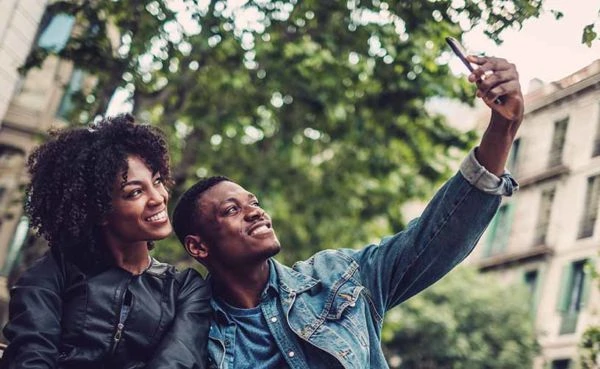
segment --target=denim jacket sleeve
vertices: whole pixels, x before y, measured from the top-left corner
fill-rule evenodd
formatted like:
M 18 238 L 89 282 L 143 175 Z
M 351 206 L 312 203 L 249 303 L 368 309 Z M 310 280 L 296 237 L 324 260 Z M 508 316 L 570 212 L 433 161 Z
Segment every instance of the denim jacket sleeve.
M 361 282 L 368 290 L 377 313 L 381 315 L 388 310 L 421 291 L 441 278 L 460 262 L 471 252 L 494 215 L 500 203 L 500 194 L 509 195 L 517 184 L 509 175 L 501 179 L 488 172 L 474 177 L 472 170 L 480 170 L 472 164 L 478 164 L 473 156 L 466 159 L 458 173 L 442 186 L 434 196 L 420 217 L 410 222 L 406 229 L 395 235 L 382 240 L 379 245 L 371 245 L 359 251 L 351 252 L 353 257 L 360 265 Z M 479 188 L 478 184 L 484 183 L 488 188 Z M 469 179 L 478 178 L 472 183 Z M 506 187 L 505 191 L 499 187 Z
M 64 284 L 64 279 L 60 267 L 49 251 L 44 257 L 27 270 L 12 288 L 9 306 L 9 320 L 3 331 L 10 343 L 4 353 L 1 368 L 19 369 L 17 368 L 42 369 L 57 368 L 58 348 L 61 332 L 62 299 L 61 295 Z
M 160 342 L 151 360 L 144 368 L 148 369 L 204 369 L 208 367 L 208 334 L 212 310 L 210 304 L 211 293 L 210 284 L 206 281 L 192 268 L 179 273 L 177 277 L 181 284 L 177 300 L 177 309 L 173 324 Z

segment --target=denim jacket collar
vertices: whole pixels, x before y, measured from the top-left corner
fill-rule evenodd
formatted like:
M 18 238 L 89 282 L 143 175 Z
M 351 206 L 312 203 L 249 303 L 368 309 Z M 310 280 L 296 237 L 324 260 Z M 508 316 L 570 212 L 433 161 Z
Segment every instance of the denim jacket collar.
M 273 259 L 269 260 L 271 266 L 270 268 L 271 272 L 276 271 L 276 276 L 274 276 L 272 272 L 271 280 L 273 281 L 273 277 L 278 278 L 278 284 L 280 289 L 289 294 L 297 294 L 308 290 L 320 283 L 320 281 L 301 273 L 282 264 Z
M 282 291 L 287 294 L 296 294 L 310 289 L 319 283 L 319 281 L 296 271 L 282 264 L 271 258 L 268 260 L 269 266 L 269 277 L 268 282 L 261 295 L 263 300 L 271 291 L 278 294 Z M 215 299 L 211 299 L 211 304 L 214 311 L 214 317 L 216 321 L 228 324 L 230 323 L 230 319 Z

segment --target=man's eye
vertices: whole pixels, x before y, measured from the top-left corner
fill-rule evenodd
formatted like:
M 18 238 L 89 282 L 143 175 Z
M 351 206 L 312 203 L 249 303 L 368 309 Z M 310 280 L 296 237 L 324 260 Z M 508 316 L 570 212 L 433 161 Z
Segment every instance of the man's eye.
M 253 206 L 260 207 L 260 204 L 258 200 L 254 201 L 250 204 Z
M 233 206 L 226 208 L 224 212 L 225 215 L 231 215 L 236 213 L 237 211 L 237 206 Z
M 164 181 L 162 177 L 157 177 L 154 181 L 154 185 L 162 184 Z

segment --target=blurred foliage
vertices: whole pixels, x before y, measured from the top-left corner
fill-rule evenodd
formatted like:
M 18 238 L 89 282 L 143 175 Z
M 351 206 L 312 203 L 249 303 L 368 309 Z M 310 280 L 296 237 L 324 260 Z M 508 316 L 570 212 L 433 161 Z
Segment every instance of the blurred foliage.
M 586 329 L 581 338 L 579 345 L 579 364 L 581 369 L 597 369 L 600 365 L 600 326 L 591 326 Z
M 507 286 L 499 283 L 493 276 L 481 275 L 475 270 L 468 267 L 459 267 L 433 286 L 387 313 L 382 336 L 385 350 L 391 368 L 414 369 L 530 369 L 539 347 L 535 337 L 533 315 L 531 311 L 529 297 L 524 287 L 519 285 Z
M 584 369 L 598 369 L 600 366 L 600 325 L 596 324 L 590 324 L 585 330 L 579 342 L 577 368 Z M 596 287 L 600 288 L 600 274 L 593 261 L 586 264 L 586 272 L 595 282 Z
M 600 36 L 596 30 L 595 24 L 593 22 L 592 24 L 586 25 L 583 32 L 582 39 L 582 43 L 584 43 L 589 47 L 591 47 L 592 43 L 597 40 L 600 40 Z
M 360 246 L 375 236 L 401 229 L 406 224 L 400 209 L 407 200 L 425 199 L 451 173 L 450 166 L 474 143 L 475 133 L 462 133 L 448 126 L 443 117 L 428 112 L 424 105 L 432 97 L 453 98 L 472 103 L 475 90 L 464 79 L 451 75 L 447 63 L 452 56 L 444 41 L 445 36 L 460 37 L 464 31 L 481 24 L 489 37 L 500 43 L 500 33 L 508 27 L 520 27 L 525 20 L 540 15 L 543 1 L 450 0 L 428 1 L 341 1 L 293 0 L 215 1 L 168 0 L 76 1 L 53 1 L 48 12 L 75 14 L 78 26 L 66 47 L 56 53 L 99 78 L 95 88 L 80 100 L 75 117 L 82 124 L 104 113 L 116 90 L 128 95 L 136 117 L 161 127 L 169 136 L 176 184 L 172 191 L 173 200 L 201 175 L 225 174 L 257 194 L 272 217 L 284 250 L 281 257 L 286 262 L 306 257 L 321 248 Z M 172 239 L 160 243 L 155 255 L 166 261 L 175 262 L 185 259 L 181 247 Z M 25 68 L 35 67 L 50 51 L 33 50 Z

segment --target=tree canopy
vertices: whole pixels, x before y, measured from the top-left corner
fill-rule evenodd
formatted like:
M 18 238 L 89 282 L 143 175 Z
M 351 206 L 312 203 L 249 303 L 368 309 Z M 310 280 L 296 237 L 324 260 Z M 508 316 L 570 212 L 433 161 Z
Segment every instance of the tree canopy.
M 510 286 L 502 285 L 492 276 L 478 274 L 476 270 L 466 267 L 460 267 L 433 286 L 409 300 L 387 314 L 383 332 L 383 339 L 389 363 L 392 368 L 411 369 L 530 369 L 539 348 L 535 336 L 533 317 L 530 301 L 523 286 Z
M 463 133 L 447 125 L 444 118 L 426 110 L 426 102 L 435 96 L 472 102 L 474 94 L 470 85 L 450 73 L 447 62 L 452 57 L 443 40 L 447 36 L 457 37 L 476 25 L 484 25 L 485 34 L 499 42 L 501 32 L 508 27 L 520 27 L 524 21 L 541 13 L 543 1 L 444 0 L 432 1 L 333 1 L 259 0 L 251 1 L 133 0 L 111 1 L 57 1 L 48 6 L 51 14 L 66 13 L 76 16 L 78 28 L 63 50 L 34 49 L 24 69 L 39 65 L 48 53 L 56 53 L 97 78 L 96 88 L 72 95 L 79 103 L 69 116 L 70 121 L 84 123 L 103 113 L 117 90 L 128 94 L 135 116 L 162 128 L 169 138 L 176 182 L 173 198 L 199 177 L 216 174 L 227 175 L 258 195 L 272 216 L 284 248 L 283 258 L 289 261 L 305 257 L 322 248 L 359 246 L 376 236 L 403 228 L 405 222 L 400 209 L 407 200 L 427 198 L 435 187 L 451 174 L 449 164 L 474 143 L 475 133 Z M 159 245 L 159 256 L 174 263 L 183 253 L 173 240 Z

